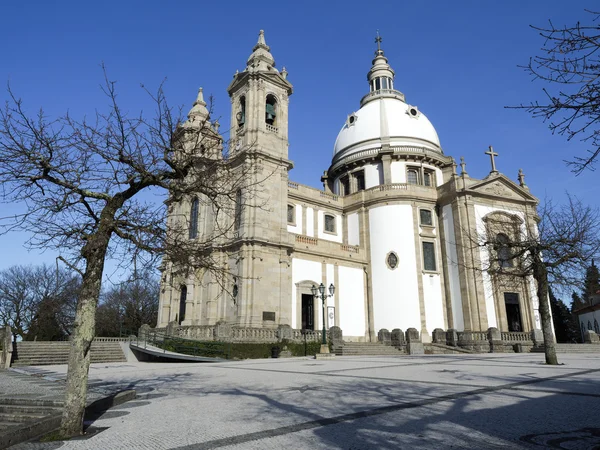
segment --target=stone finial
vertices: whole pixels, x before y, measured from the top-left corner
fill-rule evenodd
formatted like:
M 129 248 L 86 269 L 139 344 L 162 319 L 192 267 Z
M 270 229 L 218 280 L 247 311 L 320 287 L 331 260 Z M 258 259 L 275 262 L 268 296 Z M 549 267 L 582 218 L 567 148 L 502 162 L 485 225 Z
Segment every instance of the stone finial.
M 520 186 L 526 188 L 527 186 L 525 182 L 525 176 L 521 168 L 520 168 L 518 172 L 518 179 Z
M 457 165 L 456 161 L 453 156 L 452 159 L 452 175 L 457 175 Z
M 285 66 L 282 68 L 281 75 L 283 79 L 287 79 L 288 72 L 287 71 Z
M 461 164 L 460 162 L 461 170 L 461 175 L 464 176 L 468 175 L 468 174 L 466 170 L 466 164 L 463 156 L 461 156 L 460 158 Z
M 247 60 L 247 70 L 251 69 L 261 71 L 268 71 L 273 69 L 275 65 L 275 61 L 270 52 L 270 47 L 266 43 L 264 34 L 264 30 L 260 30 L 257 44 L 253 48 L 253 52 Z
M 213 125 L 215 132 L 219 133 L 220 124 L 218 120 L 216 120 Z
M 259 30 L 259 35 L 258 39 L 257 46 L 267 46 L 265 40 L 264 34 L 264 30 L 260 29 L 262 30 Z
M 188 114 L 188 118 L 191 119 L 196 116 L 203 118 L 207 118 L 209 116 L 209 112 L 205 105 L 207 105 L 203 97 L 203 88 L 201 87 L 198 92 L 197 98 Z

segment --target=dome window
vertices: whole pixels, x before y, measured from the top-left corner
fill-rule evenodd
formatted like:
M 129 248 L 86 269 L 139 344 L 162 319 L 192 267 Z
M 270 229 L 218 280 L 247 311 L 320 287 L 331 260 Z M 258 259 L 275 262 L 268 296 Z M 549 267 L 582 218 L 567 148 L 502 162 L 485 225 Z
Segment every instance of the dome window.
M 407 113 L 410 117 L 414 118 L 418 118 L 420 115 L 420 113 L 417 107 L 415 106 L 408 105 Z
M 349 115 L 347 119 L 347 126 L 353 126 L 356 122 L 358 119 L 357 115 L 354 113 L 353 113 Z

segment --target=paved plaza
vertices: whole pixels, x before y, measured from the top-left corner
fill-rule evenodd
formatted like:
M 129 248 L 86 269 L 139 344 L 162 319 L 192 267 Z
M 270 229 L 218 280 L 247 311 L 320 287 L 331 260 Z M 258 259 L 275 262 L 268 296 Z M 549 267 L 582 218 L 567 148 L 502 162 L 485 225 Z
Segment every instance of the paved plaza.
M 243 449 L 433 449 L 456 448 L 483 449 L 506 448 L 544 448 L 589 449 L 600 448 L 600 357 L 596 355 L 559 355 L 562 366 L 545 366 L 542 354 L 487 354 L 483 355 L 429 355 L 417 357 L 342 357 L 326 361 L 302 358 L 214 363 L 144 363 L 96 364 L 90 368 L 90 385 L 97 389 L 137 389 L 138 398 L 106 412 L 91 424 L 92 436 L 66 442 L 20 444 L 16 449 L 197 449 L 220 448 Z M 66 365 L 28 368 L 49 380 L 64 378 Z

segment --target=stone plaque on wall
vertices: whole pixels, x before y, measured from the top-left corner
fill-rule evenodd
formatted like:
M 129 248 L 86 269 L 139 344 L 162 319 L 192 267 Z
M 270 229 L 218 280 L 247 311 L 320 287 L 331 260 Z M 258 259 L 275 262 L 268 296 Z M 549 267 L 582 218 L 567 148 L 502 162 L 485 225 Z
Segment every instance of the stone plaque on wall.
M 273 312 L 263 311 L 263 321 L 275 321 L 275 312 Z

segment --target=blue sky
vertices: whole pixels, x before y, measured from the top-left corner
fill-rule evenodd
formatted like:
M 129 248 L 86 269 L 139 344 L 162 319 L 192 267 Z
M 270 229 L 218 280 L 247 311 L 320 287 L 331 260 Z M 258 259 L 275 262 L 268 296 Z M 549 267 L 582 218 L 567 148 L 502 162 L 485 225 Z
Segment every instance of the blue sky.
M 375 48 L 374 37 L 378 28 L 383 38 L 383 49 L 396 73 L 395 87 L 405 94 L 408 102 L 418 106 L 436 128 L 445 153 L 458 158 L 464 155 L 470 176 L 483 178 L 490 170 L 488 157 L 483 154 L 491 144 L 499 154 L 496 167 L 514 180 L 520 167 L 534 195 L 562 200 L 566 189 L 590 205 L 599 206 L 600 183 L 597 171 L 574 176 L 562 161 L 585 151 L 583 144 L 550 134 L 547 125 L 523 112 L 504 107 L 542 98 L 543 83 L 533 82 L 518 65 L 527 63 L 530 56 L 536 54 L 544 42 L 529 24 L 544 25 L 551 19 L 557 26 L 589 19 L 583 9 L 595 7 L 594 1 L 411 2 L 403 1 L 206 2 L 112 1 L 98 2 L 64 1 L 4 2 L 0 16 L 0 84 L 9 83 L 32 113 L 42 106 L 51 117 L 68 111 L 76 116 L 91 114 L 107 105 L 98 87 L 102 80 L 100 64 L 105 62 L 110 78 L 118 81 L 121 105 L 133 114 L 150 107 L 140 84 L 153 88 L 166 78 L 166 89 L 170 103 L 190 109 L 199 86 L 215 97 L 215 117 L 219 117 L 223 130 L 228 128 L 230 103 L 225 90 L 236 70 L 242 70 L 262 28 L 278 68 L 286 67 L 295 92 L 290 100 L 290 158 L 296 163 L 290 179 L 319 188 L 321 175 L 331 161 L 334 141 L 348 114 L 358 109 L 360 98 L 369 91 L 366 79 Z M 55 253 L 27 252 L 23 247 L 27 234 L 0 235 L 0 270 L 14 264 L 54 262 Z M 2 217 L 15 209 L 1 204 Z M 0 100 L 8 98 L 5 89 L 1 89 Z

